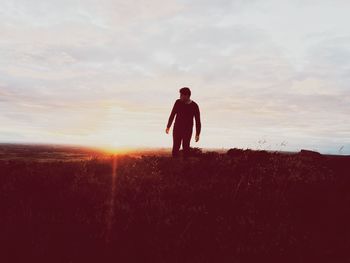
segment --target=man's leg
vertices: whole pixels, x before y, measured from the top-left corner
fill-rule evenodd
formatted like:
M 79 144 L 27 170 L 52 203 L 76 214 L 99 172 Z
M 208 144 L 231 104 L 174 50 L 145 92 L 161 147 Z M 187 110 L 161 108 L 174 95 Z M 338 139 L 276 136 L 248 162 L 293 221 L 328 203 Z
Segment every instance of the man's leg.
M 178 131 L 173 129 L 173 140 L 172 157 L 174 157 L 175 158 L 179 156 L 179 151 L 181 144 L 181 133 Z
M 183 150 L 183 159 L 188 159 L 188 158 L 190 155 L 190 142 L 192 135 L 192 129 L 190 130 L 184 131 L 182 144 Z

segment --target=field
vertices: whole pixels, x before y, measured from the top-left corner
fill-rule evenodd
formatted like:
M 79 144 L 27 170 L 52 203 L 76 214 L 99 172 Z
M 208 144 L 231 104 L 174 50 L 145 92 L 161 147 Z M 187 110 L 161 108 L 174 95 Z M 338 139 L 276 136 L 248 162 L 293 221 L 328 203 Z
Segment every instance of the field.
M 165 154 L 107 155 L 90 150 L 19 146 L 0 147 L 0 262 L 217 262 L 350 262 L 350 157 L 323 155 L 307 151 L 291 154 L 273 152 L 233 149 L 225 153 L 193 151 L 193 156 L 187 163 L 180 159 L 173 159 Z

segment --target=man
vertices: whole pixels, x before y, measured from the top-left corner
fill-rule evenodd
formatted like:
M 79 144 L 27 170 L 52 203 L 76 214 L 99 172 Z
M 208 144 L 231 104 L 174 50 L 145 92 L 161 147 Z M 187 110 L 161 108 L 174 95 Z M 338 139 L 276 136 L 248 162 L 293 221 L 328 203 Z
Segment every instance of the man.
M 193 126 L 193 119 L 195 116 L 196 126 L 196 130 L 195 141 L 198 142 L 201 130 L 200 112 L 199 107 L 197 103 L 190 99 L 191 93 L 190 89 L 188 87 L 184 87 L 179 90 L 180 94 L 180 99 L 176 100 L 173 107 L 167 123 L 166 132 L 168 134 L 174 118 L 176 114 L 176 117 L 173 129 L 173 140 L 172 157 L 178 157 L 180 147 L 182 141 L 183 157 L 185 159 L 189 158 L 190 142 L 192 136 Z

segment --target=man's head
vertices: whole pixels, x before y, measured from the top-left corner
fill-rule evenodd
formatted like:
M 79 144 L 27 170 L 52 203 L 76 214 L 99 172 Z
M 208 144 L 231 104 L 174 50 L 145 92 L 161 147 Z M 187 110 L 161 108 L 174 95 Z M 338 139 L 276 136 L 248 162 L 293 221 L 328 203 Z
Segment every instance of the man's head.
M 180 100 L 184 102 L 186 102 L 190 99 L 191 93 L 190 89 L 188 87 L 184 87 L 179 90 L 180 94 Z

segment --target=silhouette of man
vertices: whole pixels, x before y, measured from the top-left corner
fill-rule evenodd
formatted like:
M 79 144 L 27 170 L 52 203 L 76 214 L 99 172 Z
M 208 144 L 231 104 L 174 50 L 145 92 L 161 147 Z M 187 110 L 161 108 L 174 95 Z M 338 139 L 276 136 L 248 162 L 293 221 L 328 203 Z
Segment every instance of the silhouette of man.
M 176 117 L 173 129 L 173 140 L 172 157 L 179 157 L 179 150 L 182 142 L 183 155 L 183 159 L 187 159 L 189 157 L 190 145 L 190 141 L 192 136 L 193 128 L 193 119 L 195 116 L 196 126 L 196 130 L 195 141 L 198 142 L 201 130 L 200 112 L 199 107 L 197 103 L 190 99 L 191 93 L 190 89 L 188 87 L 184 87 L 179 90 L 180 94 L 180 99 L 176 100 L 173 107 L 167 123 L 166 132 L 168 134 L 174 118 L 176 114 Z

